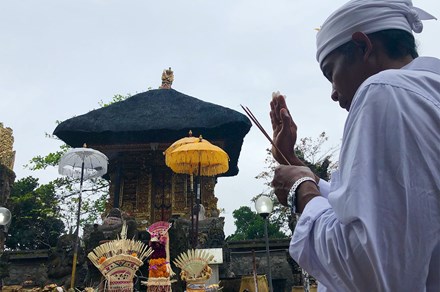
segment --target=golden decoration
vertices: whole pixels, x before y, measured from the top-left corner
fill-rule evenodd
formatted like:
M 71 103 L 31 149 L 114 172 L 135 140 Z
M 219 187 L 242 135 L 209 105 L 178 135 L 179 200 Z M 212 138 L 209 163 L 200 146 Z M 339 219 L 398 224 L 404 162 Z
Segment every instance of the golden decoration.
M 214 256 L 204 250 L 191 249 L 186 252 L 181 253 L 173 263 L 182 270 L 181 275 L 181 279 L 189 283 L 204 283 L 211 277 L 212 271 L 208 264 L 213 260 Z
M 158 88 L 163 89 L 171 89 L 171 85 L 172 85 L 174 79 L 174 75 L 172 69 L 171 71 L 171 67 L 168 68 L 170 69 L 164 70 L 163 69 L 162 78 L 162 85 Z

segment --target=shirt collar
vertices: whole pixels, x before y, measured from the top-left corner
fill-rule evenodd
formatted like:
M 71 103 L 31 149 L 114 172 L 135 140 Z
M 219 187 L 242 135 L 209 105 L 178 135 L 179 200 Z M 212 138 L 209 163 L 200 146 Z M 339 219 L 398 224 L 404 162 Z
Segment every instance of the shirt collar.
M 427 71 L 440 75 L 440 59 L 439 59 L 432 57 L 417 57 L 419 58 L 415 58 L 412 62 L 401 68 L 403 69 L 412 70 Z

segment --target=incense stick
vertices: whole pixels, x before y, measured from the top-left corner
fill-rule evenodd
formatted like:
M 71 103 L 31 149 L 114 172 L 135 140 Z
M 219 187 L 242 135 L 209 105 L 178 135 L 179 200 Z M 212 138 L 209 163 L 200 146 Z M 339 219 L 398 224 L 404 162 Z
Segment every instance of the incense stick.
M 278 152 L 286 162 L 288 165 L 292 165 L 290 163 L 284 155 L 280 150 L 275 144 L 272 139 L 267 133 L 257 119 L 253 114 L 249 108 L 242 105 L 240 105 L 245 112 L 248 116 L 260 130 L 263 134 L 269 141 L 272 145 Z

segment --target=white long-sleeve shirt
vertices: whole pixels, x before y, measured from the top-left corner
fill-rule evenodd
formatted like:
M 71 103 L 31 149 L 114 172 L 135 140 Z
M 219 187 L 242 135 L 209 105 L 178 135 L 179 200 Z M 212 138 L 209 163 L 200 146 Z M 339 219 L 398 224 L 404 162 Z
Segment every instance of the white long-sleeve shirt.
M 440 59 L 420 57 L 401 69 L 383 71 L 367 79 L 358 90 L 353 100 L 344 130 L 338 170 L 333 173 L 329 189 L 324 181 L 320 181 L 323 196 L 315 198 L 308 203 L 296 227 L 290 246 L 290 254 L 299 264 L 320 282 L 320 291 L 440 291 Z

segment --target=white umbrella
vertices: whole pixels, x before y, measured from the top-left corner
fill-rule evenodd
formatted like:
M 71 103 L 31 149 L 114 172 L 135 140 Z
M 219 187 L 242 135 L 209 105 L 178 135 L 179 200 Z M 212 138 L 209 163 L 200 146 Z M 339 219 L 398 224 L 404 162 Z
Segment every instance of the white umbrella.
M 76 242 L 74 250 L 74 253 L 71 282 L 71 288 L 74 288 L 77 258 L 79 242 L 79 231 L 80 215 L 82 199 L 82 189 L 83 181 L 92 178 L 98 177 L 104 175 L 107 171 L 108 158 L 102 153 L 96 150 L 89 148 L 88 149 L 84 143 L 84 148 L 75 148 L 68 151 L 61 157 L 58 170 L 60 174 L 70 177 L 80 179 L 80 192 L 78 202 L 77 221 L 76 238 Z
M 60 158 L 58 173 L 64 175 L 74 178 L 80 178 L 83 173 L 82 180 L 86 180 L 92 178 L 98 177 L 103 175 L 107 173 L 107 168 L 108 158 L 102 153 L 96 150 L 89 148 L 74 148 L 65 153 L 61 159 Z

